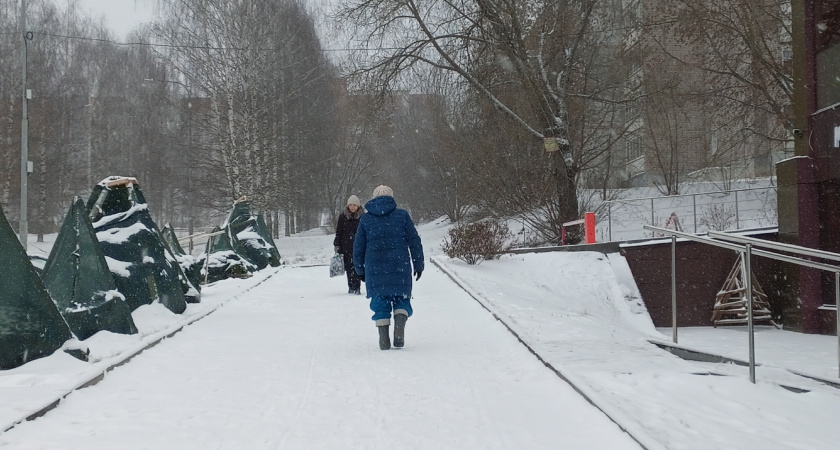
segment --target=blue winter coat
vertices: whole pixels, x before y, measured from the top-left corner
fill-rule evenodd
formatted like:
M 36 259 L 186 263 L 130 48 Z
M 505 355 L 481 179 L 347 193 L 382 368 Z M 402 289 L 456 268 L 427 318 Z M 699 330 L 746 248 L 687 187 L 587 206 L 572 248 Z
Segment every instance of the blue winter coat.
M 390 196 L 381 196 L 368 201 L 365 206 L 367 213 L 362 216 L 358 226 L 353 248 L 353 259 L 356 273 L 365 277 L 367 297 L 398 296 L 410 296 L 412 288 L 412 272 L 424 270 L 424 256 L 420 238 L 408 212 L 397 208 L 394 198 Z

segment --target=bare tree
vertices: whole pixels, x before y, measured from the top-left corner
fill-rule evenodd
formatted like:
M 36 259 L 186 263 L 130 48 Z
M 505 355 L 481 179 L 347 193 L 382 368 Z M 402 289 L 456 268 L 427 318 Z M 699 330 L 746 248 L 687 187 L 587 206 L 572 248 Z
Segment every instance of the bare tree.
M 371 186 L 387 165 L 377 164 L 384 133 L 385 112 L 379 107 L 381 103 L 373 96 L 348 92 L 346 82 L 342 80 L 336 80 L 334 84 L 336 102 L 334 109 L 322 112 L 326 114 L 332 114 L 337 119 L 331 132 L 334 138 L 334 143 L 327 146 L 328 156 L 325 160 L 317 162 L 313 170 L 319 171 L 319 179 L 327 180 L 323 203 L 324 209 L 330 212 L 330 224 L 336 223 L 338 214 L 344 207 L 348 195 L 358 195 Z
M 29 158 L 34 164 L 34 172 L 30 174 L 29 211 L 39 237 L 56 230 L 74 196 L 89 193 L 93 184 L 106 176 L 116 174 L 146 176 L 151 183 L 151 205 L 159 214 L 170 177 L 163 162 L 168 156 L 168 119 L 162 108 L 154 109 L 160 102 L 158 98 L 148 97 L 145 109 L 128 106 L 138 95 L 138 79 L 126 75 L 154 70 L 154 60 L 142 57 L 144 52 L 111 44 L 112 37 L 91 19 L 83 14 L 74 0 L 57 7 L 52 1 L 29 1 L 27 54 L 28 78 L 27 87 L 33 93 L 29 103 Z M 20 141 L 20 65 L 10 60 L 1 69 L 0 83 L 7 120 L 0 129 L 0 159 L 9 162 L 8 167 L 16 167 Z M 0 197 L 7 201 L 16 191 L 18 177 L 0 178 Z M 4 14 L 17 9 L 13 2 L 2 0 L 0 4 L 0 20 L 14 19 Z M 147 130 L 132 137 L 133 130 Z M 122 158 L 134 154 L 135 158 Z
M 356 57 L 360 68 L 354 73 L 377 79 L 381 88 L 400 86 L 404 75 L 424 64 L 455 74 L 537 143 L 530 148 L 542 148 L 544 140 L 559 150 L 545 155 L 518 150 L 520 158 L 538 158 L 548 171 L 549 187 L 551 195 L 537 197 L 551 200 L 551 204 L 542 205 L 542 222 L 549 223 L 550 235 L 559 240 L 561 223 L 579 215 L 576 184 L 582 162 L 595 160 L 581 154 L 583 148 L 572 136 L 571 100 L 612 101 L 614 96 L 601 96 L 607 89 L 604 85 L 587 84 L 587 69 L 592 60 L 586 49 L 603 35 L 594 31 L 592 25 L 598 15 L 608 11 L 599 7 L 597 0 L 543 1 L 500 0 L 496 1 L 445 0 L 438 2 L 420 2 L 412 0 L 355 0 L 347 4 L 340 12 L 347 24 L 356 24 L 362 37 L 358 45 L 366 50 Z

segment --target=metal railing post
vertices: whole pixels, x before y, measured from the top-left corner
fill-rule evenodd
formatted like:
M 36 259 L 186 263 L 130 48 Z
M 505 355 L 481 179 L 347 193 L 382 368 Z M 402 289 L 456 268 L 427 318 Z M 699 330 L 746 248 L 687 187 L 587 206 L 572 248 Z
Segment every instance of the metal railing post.
M 840 271 L 835 272 L 835 305 L 836 327 L 838 342 L 838 377 L 840 377 Z
M 651 207 L 651 224 L 652 226 L 656 226 L 655 222 L 654 211 L 654 199 L 652 198 L 650 199 Z M 655 237 L 655 232 L 652 232 L 652 237 Z
M 205 254 L 205 262 L 204 269 L 205 273 L 204 280 L 204 285 L 208 284 L 209 274 L 209 260 L 210 256 L 209 249 Z
M 611 243 L 612 241 L 612 233 L 611 214 L 611 207 L 612 203 L 608 201 L 608 239 Z
M 750 381 L 755 384 L 755 362 L 754 339 L 754 326 L 752 286 L 751 280 L 752 276 L 751 269 L 752 244 L 746 244 L 743 255 L 744 281 L 746 292 L 746 299 L 748 330 L 749 354 L 749 363 Z
M 696 194 L 694 194 L 693 196 L 692 194 L 693 206 L 693 214 L 694 232 L 696 235 L 697 231 L 697 215 L 696 198 Z
M 734 191 L 735 195 L 735 213 L 736 217 L 735 229 L 740 229 L 739 222 L 739 207 L 738 190 Z
M 676 236 L 672 235 L 671 238 L 671 277 L 672 299 L 672 338 L 674 343 L 678 343 L 677 307 L 676 298 L 677 298 L 676 291 Z

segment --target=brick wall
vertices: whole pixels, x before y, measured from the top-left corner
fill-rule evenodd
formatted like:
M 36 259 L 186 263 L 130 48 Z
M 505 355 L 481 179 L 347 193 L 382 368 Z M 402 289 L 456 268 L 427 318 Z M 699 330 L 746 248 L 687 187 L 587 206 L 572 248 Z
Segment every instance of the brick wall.
M 724 283 L 737 258 L 737 254 L 733 251 L 701 243 L 677 241 L 676 258 L 678 326 L 710 326 L 716 296 Z M 655 327 L 668 327 L 672 326 L 671 255 L 671 245 L 669 240 L 645 245 L 622 246 L 621 253 L 627 260 Z M 784 275 L 776 261 L 753 256 L 751 260 L 752 269 L 775 311 L 783 301 Z M 754 237 L 775 241 L 777 236 L 773 233 Z

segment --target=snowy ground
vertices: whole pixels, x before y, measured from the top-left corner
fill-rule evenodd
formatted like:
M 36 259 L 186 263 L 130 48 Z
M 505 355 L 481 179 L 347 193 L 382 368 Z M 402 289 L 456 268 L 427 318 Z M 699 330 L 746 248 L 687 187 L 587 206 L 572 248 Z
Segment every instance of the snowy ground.
M 0 431 L 5 429 L 147 345 L 183 326 L 183 330 L 111 371 L 97 385 L 74 392 L 44 416 L 0 433 L 0 446 L 17 449 L 105 448 L 533 448 L 608 449 L 631 448 L 712 449 L 834 449 L 840 440 L 840 390 L 790 372 L 786 368 L 838 381 L 836 337 L 805 335 L 760 327 L 756 336 L 756 385 L 749 382 L 747 367 L 685 361 L 650 344 L 648 340 L 670 341 L 671 331 L 654 329 L 628 276 L 624 260 L 592 252 L 515 255 L 473 266 L 443 257 L 438 246 L 447 229 L 444 222 L 419 227 L 429 261 L 422 279 L 415 286 L 414 315 L 408 322 L 405 350 L 380 351 L 365 297 L 347 296 L 343 278 L 328 279 L 325 264 L 331 253 L 331 238 L 316 231 L 276 241 L 288 266 L 267 270 L 248 280 L 228 280 L 205 288 L 203 301 L 179 317 L 154 304 L 133 313 L 141 336 L 123 336 L 102 332 L 87 340 L 95 362 L 83 363 L 61 353 L 0 373 Z M 679 329 L 680 345 L 747 360 L 747 336 L 743 329 Z

